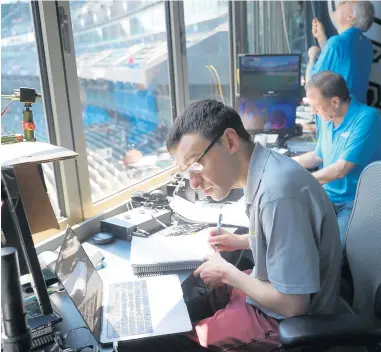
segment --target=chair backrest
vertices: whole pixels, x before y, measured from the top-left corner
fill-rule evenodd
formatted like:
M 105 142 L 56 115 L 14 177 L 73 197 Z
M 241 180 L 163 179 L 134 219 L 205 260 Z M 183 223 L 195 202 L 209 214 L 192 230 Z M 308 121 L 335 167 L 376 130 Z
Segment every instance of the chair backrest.
M 367 166 L 362 173 L 359 179 L 356 196 L 354 203 L 353 210 L 348 226 L 345 251 L 353 280 L 354 296 L 353 303 L 353 307 L 356 312 L 365 316 L 376 318 L 376 307 L 381 303 L 375 301 L 380 299 L 380 294 L 376 295 L 377 290 L 381 284 L 381 161 L 377 161 Z

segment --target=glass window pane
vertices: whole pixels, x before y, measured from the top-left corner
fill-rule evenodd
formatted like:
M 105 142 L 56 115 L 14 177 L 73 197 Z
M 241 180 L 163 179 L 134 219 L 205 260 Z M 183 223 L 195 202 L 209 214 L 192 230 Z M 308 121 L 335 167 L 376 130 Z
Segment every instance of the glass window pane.
M 308 35 L 307 31 L 311 31 L 311 25 L 306 23 L 308 1 L 283 1 L 284 15 L 282 17 L 280 2 L 274 3 L 279 6 L 270 6 L 272 3 L 261 0 L 262 1 L 247 1 L 247 28 L 248 52 L 256 54 L 265 54 L 266 50 L 267 38 L 278 38 L 277 40 L 284 35 L 284 28 L 286 29 L 288 44 L 286 40 L 286 52 L 297 53 L 301 55 L 302 68 L 300 68 L 304 77 L 306 67 L 308 47 Z M 267 24 L 272 22 L 280 16 L 281 20 L 285 19 L 285 23 L 277 23 L 277 26 Z M 270 50 L 269 53 L 279 53 L 279 51 Z M 267 16 L 267 22 L 265 19 Z
M 41 93 L 39 62 L 37 54 L 36 40 L 31 12 L 30 3 L 25 1 L 15 2 L 1 3 L 1 95 L 9 95 L 13 94 L 15 89 L 22 87 L 34 88 L 39 93 Z M 22 115 L 24 107 L 22 103 L 15 101 L 7 110 L 1 119 L 1 135 L 23 134 L 22 123 Z M 49 142 L 46 120 L 42 101 L 38 100 L 33 104 L 31 109 L 33 113 L 35 128 L 35 137 L 37 141 L 45 142 Z M 54 211 L 58 218 L 62 216 L 59 207 L 55 177 L 52 163 L 43 165 L 45 181 Z M 5 108 L 10 101 L 7 99 L 1 99 L 1 111 Z
M 311 30 L 306 27 L 311 27 L 306 23 L 307 13 L 307 2 L 299 1 L 285 1 L 284 3 L 287 34 L 290 46 L 291 53 L 297 53 L 301 54 L 302 70 L 302 76 L 304 76 L 306 67 L 307 60 L 308 44 L 307 39 L 307 34 L 306 30 Z
M 229 54 L 229 42 L 228 1 L 221 1 L 209 0 L 205 1 L 193 0 L 184 1 L 184 18 L 186 29 L 187 55 L 188 63 L 189 102 L 208 98 L 219 100 L 230 105 Z
M 171 106 L 169 90 L 168 55 L 164 2 L 152 1 L 105 1 L 70 1 L 71 14 L 82 107 L 82 116 L 85 132 L 92 201 L 97 202 L 156 174 L 173 165 L 173 160 L 166 151 L 165 142 L 167 133 L 172 124 Z
M 255 34 L 257 31 L 255 30 L 255 26 L 258 22 L 257 18 L 259 18 L 258 14 L 258 10 L 259 4 L 254 2 L 248 2 L 246 3 L 247 15 L 247 27 L 246 32 L 247 30 L 248 53 L 256 53 L 255 47 L 254 43 L 257 42 L 258 47 L 259 46 L 259 42 L 256 37 L 255 39 Z

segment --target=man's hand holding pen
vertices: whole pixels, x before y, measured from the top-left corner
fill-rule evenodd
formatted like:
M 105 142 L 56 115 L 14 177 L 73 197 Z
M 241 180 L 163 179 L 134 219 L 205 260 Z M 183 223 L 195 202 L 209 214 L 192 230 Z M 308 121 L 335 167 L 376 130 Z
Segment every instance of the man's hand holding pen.
M 217 252 L 232 251 L 246 249 L 249 247 L 248 236 L 246 235 L 239 235 L 233 234 L 223 229 L 220 230 L 220 235 L 216 236 L 217 229 L 211 229 L 209 233 L 209 237 L 208 242 Z

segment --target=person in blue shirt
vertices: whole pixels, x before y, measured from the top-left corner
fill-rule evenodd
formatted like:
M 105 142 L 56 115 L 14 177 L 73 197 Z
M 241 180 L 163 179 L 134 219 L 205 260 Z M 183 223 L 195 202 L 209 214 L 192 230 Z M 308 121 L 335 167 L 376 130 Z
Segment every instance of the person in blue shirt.
M 327 70 L 335 72 L 343 76 L 351 94 L 360 102 L 366 103 L 366 95 L 368 88 L 373 54 L 372 43 L 363 33 L 369 30 L 374 20 L 374 7 L 370 1 L 341 1 L 338 5 L 333 15 L 333 20 L 335 23 L 339 34 L 327 39 L 322 23 L 315 19 L 313 21 L 312 28 L 312 32 L 319 44 L 320 48 L 316 46 L 311 47 L 308 52 L 309 62 L 307 68 L 307 72 L 306 81 L 315 74 L 322 71 Z
M 311 77 L 306 86 L 307 97 L 311 105 L 321 117 L 318 139 L 315 150 L 293 158 L 308 170 L 321 166 L 319 170 L 312 174 L 322 184 L 334 206 L 338 219 L 342 243 L 345 244 L 345 236 L 348 223 L 351 214 L 359 177 L 364 168 L 373 161 L 381 160 L 381 114 L 375 109 L 359 102 L 350 92 L 342 76 L 329 71 L 323 71 Z

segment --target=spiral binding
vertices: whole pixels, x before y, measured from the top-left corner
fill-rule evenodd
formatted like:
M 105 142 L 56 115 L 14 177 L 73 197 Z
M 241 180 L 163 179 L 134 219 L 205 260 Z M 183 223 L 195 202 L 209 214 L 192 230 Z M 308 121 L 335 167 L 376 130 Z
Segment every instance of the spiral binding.
M 159 263 L 132 265 L 133 273 L 139 277 L 157 276 L 162 275 L 168 272 L 174 271 L 185 270 L 193 270 L 198 268 L 204 261 L 179 261 L 175 262 L 167 262 Z

